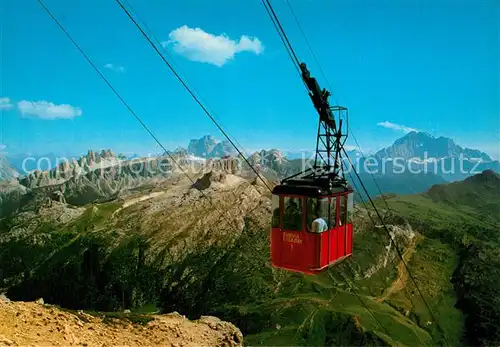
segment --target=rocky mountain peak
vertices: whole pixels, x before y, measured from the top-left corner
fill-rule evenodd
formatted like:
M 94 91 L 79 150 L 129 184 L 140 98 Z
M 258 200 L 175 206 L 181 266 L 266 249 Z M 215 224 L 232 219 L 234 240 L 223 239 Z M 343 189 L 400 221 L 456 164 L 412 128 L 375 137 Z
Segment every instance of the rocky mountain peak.
M 250 160 L 256 164 L 260 164 L 270 166 L 281 164 L 288 161 L 288 160 L 279 150 L 275 149 L 267 150 L 263 149 L 262 151 L 256 152 L 251 155 Z
M 237 154 L 237 152 L 234 148 L 229 141 L 225 140 L 220 142 L 216 141 L 211 135 L 206 135 L 199 139 L 192 139 L 189 144 L 186 153 L 197 157 L 204 158 L 220 158 L 228 156 L 233 156 Z
M 429 140 L 434 138 L 432 135 L 426 132 L 412 131 L 411 131 L 397 141 L 403 141 L 406 139 L 418 140 L 423 141 Z
M 494 183 L 497 187 L 500 186 L 500 174 L 492 170 L 488 169 L 489 170 L 485 170 L 479 174 L 470 177 L 465 180 L 464 182 L 468 182 L 473 183 L 471 182 L 479 183 L 477 182 L 486 183 Z
M 407 160 L 415 158 L 422 159 L 435 158 L 439 159 L 446 158 L 457 158 L 461 156 L 468 159 L 479 159 L 483 161 L 492 161 L 492 159 L 485 153 L 475 149 L 463 148 L 455 143 L 452 139 L 442 136 L 437 138 L 427 133 L 423 132 L 412 131 L 396 141 L 392 145 L 377 152 L 375 156 L 379 158 L 403 158 Z
M 109 149 L 105 149 L 100 152 L 89 150 L 86 155 L 83 156 L 73 162 L 73 164 L 77 164 L 80 166 L 86 165 L 90 166 L 96 163 L 100 163 L 102 160 L 107 159 L 115 159 L 117 160 L 118 158 L 115 153 L 114 153 Z
M 86 155 L 82 156 L 78 159 L 73 158 L 64 160 L 60 159 L 57 166 L 48 171 L 44 171 L 36 170 L 29 173 L 19 181 L 21 184 L 29 188 L 56 185 L 64 182 L 71 178 L 88 173 L 99 168 L 105 168 L 111 166 L 117 165 L 120 161 L 116 155 L 110 150 L 109 149 L 98 152 L 89 150 Z
M 101 156 L 106 157 L 116 157 L 116 155 L 109 149 L 105 150 L 102 150 L 101 155 Z
M 205 166 L 205 170 L 217 172 L 221 172 L 229 174 L 236 174 L 242 170 L 240 163 L 237 159 L 233 158 L 228 158 L 226 159 L 212 159 L 208 160 Z
M 19 175 L 17 171 L 11 167 L 10 163 L 8 161 L 5 157 L 1 156 L 0 157 L 0 181 L 6 181 L 14 179 L 18 177 Z
M 225 156 L 232 156 L 237 154 L 237 152 L 234 148 L 229 141 L 225 140 L 223 141 L 216 144 L 216 145 L 210 153 L 209 156 L 211 158 L 221 158 Z
M 206 135 L 199 139 L 192 139 L 188 146 L 187 152 L 193 155 L 204 158 L 208 158 L 213 150 L 217 145 L 217 141 L 210 135 Z

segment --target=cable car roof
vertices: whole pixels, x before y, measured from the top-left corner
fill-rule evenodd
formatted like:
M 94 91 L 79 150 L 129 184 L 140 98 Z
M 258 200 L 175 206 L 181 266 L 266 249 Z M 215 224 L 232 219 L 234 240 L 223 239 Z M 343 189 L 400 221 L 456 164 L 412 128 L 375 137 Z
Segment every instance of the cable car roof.
M 275 186 L 272 192 L 273 194 L 282 195 L 299 195 L 317 198 L 334 195 L 342 193 L 351 192 L 352 188 L 344 182 L 333 182 L 327 179 L 320 179 L 322 180 L 315 179 L 302 178 L 298 179 L 291 179 L 283 181 L 280 185 Z

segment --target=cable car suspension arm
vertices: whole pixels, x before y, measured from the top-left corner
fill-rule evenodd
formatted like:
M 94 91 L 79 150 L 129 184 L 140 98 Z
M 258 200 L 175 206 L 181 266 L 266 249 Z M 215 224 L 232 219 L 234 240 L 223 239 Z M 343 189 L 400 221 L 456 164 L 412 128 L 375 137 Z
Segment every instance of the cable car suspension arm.
M 315 160 L 312 173 L 304 177 L 319 178 L 327 178 L 333 181 L 345 181 L 341 163 L 342 157 L 342 150 L 347 138 L 347 132 L 343 132 L 343 116 L 347 121 L 348 117 L 348 112 L 347 108 L 340 106 L 331 106 L 329 102 L 330 92 L 325 89 L 321 89 L 316 79 L 312 77 L 305 63 L 301 63 L 300 66 L 303 80 L 308 89 L 310 98 L 319 116 L 316 150 Z
M 331 106 L 328 99 L 331 93 L 325 89 L 321 89 L 316 79 L 312 77 L 305 63 L 300 62 L 269 0 L 261 0 L 277 31 L 295 67 L 298 65 L 299 74 L 319 115 L 316 151 L 314 165 L 312 169 L 303 171 L 299 174 L 285 179 L 283 182 L 298 176 L 314 180 L 327 180 L 332 185 L 338 184 L 347 185 L 341 164 L 343 147 L 347 139 L 347 133 L 343 132 L 342 116 L 347 120 L 348 113 L 347 108 L 340 106 Z

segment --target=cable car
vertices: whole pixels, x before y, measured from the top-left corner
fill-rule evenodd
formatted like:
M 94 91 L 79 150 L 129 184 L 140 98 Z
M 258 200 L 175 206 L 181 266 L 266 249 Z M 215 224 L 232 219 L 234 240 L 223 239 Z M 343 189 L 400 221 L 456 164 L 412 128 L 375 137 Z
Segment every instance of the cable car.
M 330 94 L 326 89 L 321 90 L 315 78 L 311 77 L 306 66 L 303 62 L 300 66 L 302 73 L 302 77 L 308 89 L 310 97 L 319 115 L 319 121 L 314 165 L 310 168 L 285 179 L 273 189 L 272 202 L 273 212 L 271 224 L 271 262 L 274 267 L 309 274 L 317 274 L 352 255 L 353 247 L 353 226 L 352 221 L 353 191 L 345 179 L 342 162 L 342 151 L 348 135 L 342 128 L 343 118 L 348 119 L 347 108 L 340 106 L 330 106 L 328 99 Z

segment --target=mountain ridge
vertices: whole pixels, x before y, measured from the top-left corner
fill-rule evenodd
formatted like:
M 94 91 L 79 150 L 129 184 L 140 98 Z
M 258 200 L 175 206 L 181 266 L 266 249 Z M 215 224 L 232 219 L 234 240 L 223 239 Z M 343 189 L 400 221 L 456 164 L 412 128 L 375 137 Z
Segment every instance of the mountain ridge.
M 458 145 L 450 138 L 441 136 L 437 138 L 427 133 L 423 132 L 412 131 L 397 140 L 390 146 L 377 151 L 374 156 L 381 159 L 389 157 L 392 158 L 399 157 L 408 160 L 416 158 L 423 160 L 430 158 L 444 159 L 445 158 L 457 158 L 461 155 L 467 159 L 478 159 L 489 162 L 493 161 L 490 156 L 485 153 L 475 149 L 464 148 Z
M 215 138 L 210 135 L 206 135 L 198 139 L 191 139 L 186 150 L 185 149 L 186 153 L 198 157 L 207 159 L 212 158 L 221 158 L 227 156 L 235 155 L 237 152 L 234 148 L 229 141 L 225 140 L 219 142 L 215 140 Z M 183 151 L 180 147 L 177 151 Z
M 0 155 L 0 181 L 6 181 L 15 179 L 19 177 L 19 173 L 11 166 L 7 158 L 6 158 L 2 155 Z
M 117 156 L 110 150 L 103 150 L 96 152 L 90 150 L 83 156 L 62 161 L 57 167 L 43 171 L 35 170 L 18 178 L 20 184 L 29 189 L 53 186 L 58 202 L 62 196 L 69 196 L 69 201 L 85 204 L 92 200 L 105 201 L 134 188 L 165 176 L 151 171 L 150 167 L 157 168 L 165 164 L 172 169 L 177 169 L 169 164 L 171 155 L 182 163 L 202 167 L 206 160 L 231 157 L 241 162 L 238 168 L 250 175 L 254 175 L 246 163 L 236 157 L 236 152 L 227 141 L 218 142 L 210 135 L 191 140 L 187 149 L 179 148 L 162 156 L 128 159 L 123 156 Z M 490 159 L 487 155 L 479 151 L 460 147 L 451 140 L 443 137 L 435 138 L 426 133 L 411 132 L 398 140 L 391 146 L 379 151 L 375 155 L 362 158 L 356 150 L 348 152 L 352 161 L 360 165 L 356 169 L 367 186 L 370 196 L 389 193 L 404 194 L 423 192 L 433 185 L 451 181 L 463 180 L 473 174 L 473 170 L 482 171 L 489 168 L 500 172 L 500 161 L 480 162 L 464 159 L 462 170 L 451 155 L 458 155 Z M 288 157 L 278 149 L 263 150 L 247 154 L 247 159 L 267 180 L 277 181 L 297 173 L 313 165 L 314 157 L 294 159 Z M 389 154 L 401 154 L 407 158 L 427 150 L 425 143 L 438 144 L 438 150 L 433 151 L 437 156 L 446 155 L 437 161 L 404 161 L 404 172 L 396 174 L 396 164 L 389 160 L 384 167 L 384 160 L 378 160 L 375 173 L 366 170 L 365 166 L 372 158 L 387 159 Z M 74 198 L 74 194 L 87 197 L 80 202 Z M 11 201 L 10 198 L 4 197 L 4 201 Z M 10 179 L 18 176 L 10 174 Z M 372 174 L 377 182 L 373 182 Z
M 416 255 L 413 271 L 417 281 L 422 285 L 424 293 L 431 289 L 429 281 L 433 271 L 439 274 L 441 282 L 450 279 L 456 297 L 450 297 L 451 304 L 463 313 L 463 318 L 455 320 L 455 331 L 463 330 L 462 343 L 466 346 L 482 346 L 497 345 L 500 341 L 500 303 L 500 254 L 499 250 L 500 240 L 500 175 L 492 170 L 486 170 L 481 173 L 461 181 L 432 186 L 427 192 L 413 195 L 387 197 L 384 201 L 378 200 L 377 204 L 382 210 L 387 203 L 389 212 L 386 222 L 390 223 L 404 216 L 410 224 L 422 231 L 428 241 L 426 247 L 420 247 L 420 255 Z M 450 270 L 446 273 L 442 273 L 442 265 L 445 261 L 450 263 Z
M 353 257 L 317 276 L 306 276 L 274 269 L 269 264 L 269 221 L 272 211 L 271 196 L 267 189 L 252 179 L 235 175 L 233 161 L 226 159 L 222 161 L 208 160 L 224 172 L 197 173 L 195 185 L 183 175 L 162 181 L 159 185 L 139 187 L 130 195 L 124 195 L 111 202 L 94 202 L 76 208 L 61 201 L 37 209 L 23 210 L 6 219 L 1 219 L 0 252 L 0 281 L 6 289 L 8 297 L 15 300 L 31 300 L 38 297 L 67 308 L 122 311 L 152 305 L 166 312 L 177 311 L 190 317 L 209 314 L 239 326 L 249 345 L 412 345 L 416 340 L 428 345 L 444 342 L 426 308 L 410 294 L 416 290 L 401 270 L 399 258 L 387 234 L 370 220 L 371 211 L 357 204 L 355 208 L 355 240 Z M 464 298 L 449 279 L 454 277 L 458 289 L 468 283 L 463 277 L 471 276 L 469 265 L 478 261 L 474 252 L 463 255 L 456 250 L 477 239 L 487 239 L 494 235 L 487 211 L 479 203 L 450 205 L 443 198 L 436 201 L 424 194 L 386 198 L 391 211 L 386 211 L 382 199 L 374 199 L 384 214 L 391 236 L 397 243 L 429 304 L 453 345 L 458 345 L 464 330 L 462 324 L 463 314 L 454 304 Z M 443 189 L 462 190 L 464 185 L 473 185 L 464 192 L 479 190 L 475 185 L 496 182 L 495 173 L 486 172 L 461 184 L 445 184 Z M 378 326 L 372 315 L 384 323 L 388 333 Z M 480 323 L 489 318 L 483 315 L 474 318 Z M 481 204 L 488 200 L 487 196 L 479 194 Z M 465 292 L 469 295 L 474 292 L 466 286 Z M 371 309 L 371 315 L 358 297 Z M 352 283 L 342 277 L 350 276 Z M 473 326 L 468 324 L 469 335 Z

